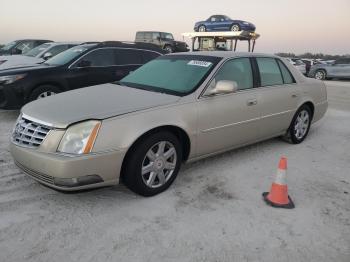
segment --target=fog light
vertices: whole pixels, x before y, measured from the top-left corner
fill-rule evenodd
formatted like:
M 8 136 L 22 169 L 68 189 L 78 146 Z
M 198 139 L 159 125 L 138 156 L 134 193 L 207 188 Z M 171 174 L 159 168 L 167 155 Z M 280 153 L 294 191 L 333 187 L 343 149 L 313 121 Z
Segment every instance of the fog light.
M 98 183 L 103 182 L 103 180 L 100 176 L 96 175 L 89 175 L 85 176 L 77 178 L 54 178 L 54 184 L 58 186 L 65 187 L 76 187 L 81 186 Z

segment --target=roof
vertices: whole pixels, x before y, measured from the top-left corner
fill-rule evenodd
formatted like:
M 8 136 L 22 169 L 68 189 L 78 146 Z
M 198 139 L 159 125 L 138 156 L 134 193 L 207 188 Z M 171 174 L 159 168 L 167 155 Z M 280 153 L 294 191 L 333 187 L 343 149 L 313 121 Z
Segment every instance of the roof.
M 135 48 L 149 50 L 155 51 L 162 54 L 166 54 L 167 52 L 156 45 L 155 44 L 138 42 L 122 41 L 104 41 L 106 42 L 102 42 L 97 45 L 99 47 L 116 47 L 131 48 Z
M 224 58 L 237 57 L 272 57 L 277 58 L 278 56 L 271 54 L 261 53 L 243 52 L 223 51 L 197 51 L 195 52 L 173 53 L 168 55 L 188 55 L 205 56 L 220 57 Z

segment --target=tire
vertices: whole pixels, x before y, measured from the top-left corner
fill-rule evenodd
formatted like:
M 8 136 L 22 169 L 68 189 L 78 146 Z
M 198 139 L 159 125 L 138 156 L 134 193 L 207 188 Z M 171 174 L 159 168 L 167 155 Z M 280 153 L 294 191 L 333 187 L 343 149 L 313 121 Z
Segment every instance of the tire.
M 241 31 L 241 29 L 239 25 L 237 24 L 233 24 L 230 29 L 230 31 L 236 32 Z
M 164 48 L 164 50 L 168 52 L 169 53 L 173 53 L 174 51 L 173 47 L 169 45 L 166 45 Z
M 321 80 L 325 80 L 327 75 L 325 70 L 317 70 L 315 73 L 315 79 Z
M 287 141 L 293 144 L 299 144 L 304 141 L 304 140 L 307 136 L 309 132 L 312 120 L 312 111 L 308 105 L 302 105 L 297 111 L 294 116 L 292 120 L 291 124 L 285 136 L 284 137 Z
M 200 25 L 198 28 L 198 32 L 206 32 L 206 28 L 205 25 Z
M 30 94 L 28 100 L 29 102 L 32 101 L 57 94 L 61 92 L 61 91 L 57 86 L 51 85 L 43 85 L 36 87 Z
M 182 160 L 182 147 L 177 137 L 169 132 L 160 132 L 148 136 L 135 145 L 128 154 L 125 165 L 123 168 L 123 181 L 126 186 L 134 192 L 143 196 L 152 196 L 160 193 L 164 191 L 172 184 L 176 177 L 180 168 Z M 169 170 L 167 167 L 169 164 Z

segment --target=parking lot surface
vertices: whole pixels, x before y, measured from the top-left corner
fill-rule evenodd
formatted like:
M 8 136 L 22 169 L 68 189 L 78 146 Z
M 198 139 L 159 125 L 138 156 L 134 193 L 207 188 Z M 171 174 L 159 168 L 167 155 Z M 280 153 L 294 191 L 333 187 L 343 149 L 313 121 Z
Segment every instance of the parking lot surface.
M 0 111 L 0 261 L 150 261 L 338 261 L 350 262 L 350 81 L 326 81 L 330 105 L 326 117 L 313 126 L 307 139 L 300 145 L 291 145 L 277 138 L 183 166 L 175 182 L 166 192 L 151 198 L 144 198 L 134 194 L 122 186 L 117 186 L 76 193 L 61 193 L 41 185 L 25 175 L 15 166 L 8 150 L 8 139 L 19 111 Z M 261 192 L 268 191 L 274 179 L 279 158 L 284 154 L 288 159 L 287 175 L 289 192 L 297 207 L 291 210 L 275 209 L 266 205 L 261 198 Z

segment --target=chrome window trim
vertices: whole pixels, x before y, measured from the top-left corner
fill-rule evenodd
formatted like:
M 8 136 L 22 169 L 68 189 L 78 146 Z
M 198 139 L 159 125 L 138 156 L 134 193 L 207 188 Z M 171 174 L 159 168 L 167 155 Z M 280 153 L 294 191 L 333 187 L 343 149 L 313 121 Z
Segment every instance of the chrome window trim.
M 290 86 L 294 86 L 298 84 L 298 83 L 294 76 L 290 71 L 286 65 L 285 66 L 288 70 L 289 72 L 292 76 L 295 82 L 291 83 L 285 83 L 273 85 L 259 86 L 245 89 L 237 90 L 236 92 L 227 94 L 220 94 L 208 95 L 206 96 L 204 95 L 210 84 L 213 80 L 219 71 L 225 63 L 231 60 L 242 58 L 261 58 L 259 57 L 251 56 L 253 57 L 239 57 L 229 58 L 223 61 L 221 65 L 217 68 L 213 75 L 210 79 L 205 86 L 197 99 L 197 100 L 215 97 L 219 97 L 226 96 L 234 94 L 238 94 L 244 92 L 249 92 L 262 89 L 274 87 L 279 88 L 284 88 Z M 277 59 L 281 61 L 284 65 L 283 61 L 277 58 L 269 57 L 263 57 L 262 55 L 262 58 L 268 58 Z M 252 74 L 254 74 L 253 70 L 252 69 Z
M 81 60 L 86 56 L 91 53 L 98 50 L 109 49 L 118 49 L 135 50 L 141 51 L 152 52 L 160 55 L 164 55 L 156 51 L 145 49 L 135 48 L 129 47 L 131 48 L 123 47 L 101 47 L 88 51 L 87 53 L 80 57 L 69 65 L 68 68 L 69 69 L 70 69 Z M 117 65 L 101 66 L 90 66 L 93 67 L 102 67 L 119 66 L 136 65 L 143 65 L 141 64 L 125 64 L 121 65 Z M 76 68 L 82 68 L 80 67 L 73 67 Z

